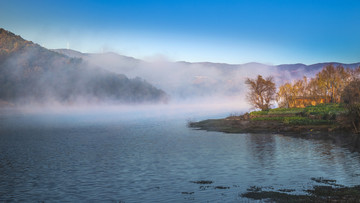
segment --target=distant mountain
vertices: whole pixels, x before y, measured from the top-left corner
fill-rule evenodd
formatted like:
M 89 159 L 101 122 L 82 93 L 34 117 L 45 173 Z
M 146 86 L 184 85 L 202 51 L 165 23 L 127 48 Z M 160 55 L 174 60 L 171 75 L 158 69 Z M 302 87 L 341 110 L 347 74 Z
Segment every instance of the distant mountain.
M 71 58 L 82 58 L 87 56 L 88 55 L 90 54 L 81 53 L 81 52 L 69 49 L 55 49 L 51 50 L 50 48 L 50 51 L 52 51 L 62 54 Z
M 285 64 L 276 66 L 279 70 L 288 71 L 295 73 L 298 72 L 304 72 L 308 74 L 313 74 L 319 72 L 324 67 L 331 64 L 335 66 L 339 66 L 340 65 L 346 68 L 354 69 L 360 66 L 360 63 L 353 63 L 349 64 L 334 62 L 328 62 L 324 63 L 320 63 L 308 65 L 302 64 L 301 63 L 297 64 Z
M 299 72 L 301 72 L 301 78 L 303 74 L 311 76 L 311 75 L 320 71 L 324 67 L 331 64 L 335 66 L 341 65 L 347 68 L 353 69 L 360 66 L 360 62 L 356 63 L 352 63 L 348 64 L 336 62 L 329 62 L 319 63 L 307 65 L 301 63 L 293 64 L 289 64 L 271 65 L 254 62 L 242 64 L 212 63 L 214 62 L 192 62 L 181 61 L 177 62 L 169 63 L 166 65 L 173 65 L 177 64 L 183 66 L 198 66 L 218 69 L 224 72 L 230 72 L 240 70 L 244 70 L 248 69 L 248 71 L 267 70 L 272 70 L 291 74 L 292 76 L 297 77 Z M 121 55 L 114 53 L 83 53 L 76 51 L 68 49 L 54 49 L 53 51 L 64 54 L 70 57 L 74 57 L 81 58 L 87 61 L 92 64 L 99 66 L 103 66 L 103 62 L 108 62 L 106 69 L 112 66 L 111 70 L 116 72 L 120 70 L 135 69 L 139 66 L 144 65 L 150 65 L 147 62 L 131 57 Z
M 167 100 L 167 94 L 163 91 L 155 87 L 141 78 L 130 79 L 123 74 L 113 73 L 109 71 L 92 66 L 83 60 L 84 54 L 74 51 L 69 51 L 73 57 L 46 49 L 30 41 L 26 41 L 19 36 L 0 28 L 0 101 L 23 104 L 32 102 L 36 103 L 57 102 L 67 104 L 80 102 L 95 103 L 133 103 L 156 102 L 163 102 Z
M 80 58 L 87 62 L 88 63 L 94 66 L 102 67 L 105 69 L 112 71 L 115 69 L 125 69 L 125 70 L 129 68 L 131 69 L 137 67 L 140 63 L 144 63 L 141 60 L 126 56 L 125 56 L 110 52 L 104 53 L 82 53 L 74 50 L 68 49 L 54 49 L 55 52 L 63 54 L 69 57 L 76 58 Z
M 266 76 L 273 76 L 277 84 L 280 85 L 286 82 L 301 78 L 304 76 L 312 77 L 324 67 L 329 64 L 340 65 L 350 68 L 360 67 L 360 63 L 345 64 L 334 62 L 307 65 L 299 63 L 295 64 L 270 65 L 261 63 L 231 64 L 222 63 L 202 62 L 193 63 L 184 61 L 175 62 L 163 61 L 148 62 L 114 53 L 98 53 L 86 54 L 71 50 L 61 49 L 53 50 L 71 57 L 77 57 L 94 66 L 118 73 L 122 73 L 132 77 L 139 76 L 154 84 L 167 92 L 174 98 L 183 99 L 202 97 L 221 98 L 219 97 L 238 95 L 243 97 L 246 89 L 244 82 L 247 77 L 255 77 L 259 74 Z

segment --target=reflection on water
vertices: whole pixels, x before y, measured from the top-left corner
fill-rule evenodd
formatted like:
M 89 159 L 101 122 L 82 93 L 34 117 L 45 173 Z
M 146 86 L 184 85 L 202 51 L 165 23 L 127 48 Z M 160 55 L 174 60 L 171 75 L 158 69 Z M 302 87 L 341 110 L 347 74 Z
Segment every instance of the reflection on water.
M 37 116 L 31 115 L 1 116 L 0 131 L 0 201 L 8 200 L 25 201 L 122 201 L 129 202 L 184 201 L 188 200 L 203 201 L 239 201 L 239 194 L 246 191 L 248 187 L 253 185 L 295 189 L 298 194 L 313 185 L 312 177 L 324 177 L 338 180 L 338 184 L 353 185 L 360 183 L 360 157 L 358 153 L 351 153 L 346 149 L 338 147 L 327 141 L 301 139 L 279 135 L 259 134 L 227 134 L 194 130 L 186 128 L 186 116 L 170 117 L 148 117 L 132 119 L 124 115 L 47 115 Z M 193 183 L 192 181 L 209 180 L 212 184 L 204 185 Z
M 273 160 L 274 158 L 276 146 L 276 141 L 273 136 L 269 135 L 259 134 L 255 134 L 251 136 L 249 136 L 248 141 L 247 150 L 252 158 L 257 161 L 259 165 L 263 168 L 269 167 L 273 163 L 269 163 L 269 160 Z

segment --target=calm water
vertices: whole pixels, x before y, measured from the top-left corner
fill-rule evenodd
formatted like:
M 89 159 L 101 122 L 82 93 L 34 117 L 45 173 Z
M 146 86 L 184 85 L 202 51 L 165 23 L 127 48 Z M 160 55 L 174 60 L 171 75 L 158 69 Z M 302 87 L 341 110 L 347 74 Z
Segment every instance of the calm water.
M 175 202 L 192 201 L 231 202 L 244 201 L 238 196 L 251 186 L 275 187 L 273 189 L 296 189 L 295 193 L 299 193 L 315 184 L 310 178 L 319 177 L 336 179 L 339 184 L 355 185 L 360 183 L 360 155 L 334 145 L 328 141 L 307 140 L 276 135 L 261 134 L 226 134 L 188 129 L 185 123 L 190 114 L 180 114 L 176 116 L 150 115 L 139 117 L 117 112 L 100 114 L 80 113 L 75 115 L 65 114 L 34 114 L 0 115 L 0 202 L 5 200 L 26 201 L 39 201 L 52 202 L 56 201 L 85 202 L 93 201 L 116 202 Z M 215 182 L 206 188 L 190 181 L 209 180 Z M 189 116 L 201 119 L 208 116 L 194 113 Z M 215 189 L 216 186 L 230 187 L 228 189 Z

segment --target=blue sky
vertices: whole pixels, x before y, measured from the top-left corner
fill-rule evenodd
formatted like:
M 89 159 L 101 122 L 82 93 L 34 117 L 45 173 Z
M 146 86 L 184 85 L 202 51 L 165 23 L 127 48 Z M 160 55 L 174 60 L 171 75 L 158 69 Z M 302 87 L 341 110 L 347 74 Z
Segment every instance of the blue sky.
M 68 43 L 70 48 L 84 52 L 94 52 L 111 51 L 126 55 L 144 59 L 163 57 L 176 61 L 205 61 L 231 63 L 237 64 L 251 62 L 260 62 L 269 64 L 302 63 L 307 64 L 332 61 L 351 63 L 360 61 L 360 1 L 340 0 L 336 1 L 330 0 L 265 0 L 244 0 L 207 0 L 157 1 L 125 0 L 114 1 L 108 0 L 89 1 L 63 0 L 59 1 L 49 0 L 0 0 L 0 26 L 47 48 L 66 48 Z

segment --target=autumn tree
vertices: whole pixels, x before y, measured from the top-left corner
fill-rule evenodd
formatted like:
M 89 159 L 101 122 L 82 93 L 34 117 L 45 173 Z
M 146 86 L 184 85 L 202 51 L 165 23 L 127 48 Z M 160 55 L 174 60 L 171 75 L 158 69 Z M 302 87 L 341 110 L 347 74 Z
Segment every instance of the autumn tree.
M 276 97 L 276 88 L 273 77 L 268 77 L 264 79 L 261 75 L 258 75 L 256 79 L 252 79 L 248 78 L 246 79 L 245 84 L 249 87 L 249 91 L 247 97 L 248 103 L 254 107 L 254 108 L 258 108 L 262 110 L 269 110 L 272 104 Z
M 356 133 L 360 133 L 360 80 L 354 80 L 347 85 L 342 93 L 341 101 L 344 103 L 348 110 L 348 114 L 349 114 L 348 118 L 353 126 Z
M 323 90 L 319 87 L 318 82 L 319 81 L 315 78 L 311 78 L 310 82 L 308 83 L 307 88 L 308 96 L 313 99 L 318 99 L 316 98 L 322 97 Z
M 350 76 L 350 79 L 351 81 L 358 80 L 360 79 L 360 66 L 354 69 L 349 69 L 348 72 Z
M 298 80 L 293 82 L 294 83 L 286 83 L 283 85 L 279 87 L 279 90 L 277 94 L 277 101 L 279 105 L 279 107 L 285 107 L 287 108 L 296 106 L 296 98 L 305 97 L 309 96 L 310 92 L 309 88 L 308 79 L 305 75 L 302 80 Z
M 323 68 L 322 71 L 317 74 L 316 77 L 318 87 L 323 91 L 323 96 L 324 96 L 331 99 L 327 102 L 337 103 L 340 102 L 341 93 L 345 87 L 351 80 L 350 70 L 349 69 L 345 69 L 344 67 L 340 65 L 336 67 L 332 65 L 328 65 Z
M 292 103 L 293 91 L 293 87 L 291 83 L 286 83 L 278 88 L 280 89 L 279 90 L 277 94 L 277 100 L 279 107 L 288 108 L 292 106 L 293 105 Z
M 320 102 L 331 103 L 340 103 L 343 98 L 344 100 L 344 95 L 351 95 L 350 86 L 349 87 L 350 82 L 354 87 L 355 82 L 352 81 L 360 81 L 360 66 L 354 69 L 346 68 L 340 65 L 336 66 L 331 65 L 327 65 L 313 78 L 308 79 L 308 78 L 304 76 L 303 79 L 297 80 L 290 83 L 286 83 L 280 86 L 277 95 L 277 101 L 280 107 L 290 107 L 305 106 Z M 345 92 L 346 86 L 347 88 Z

